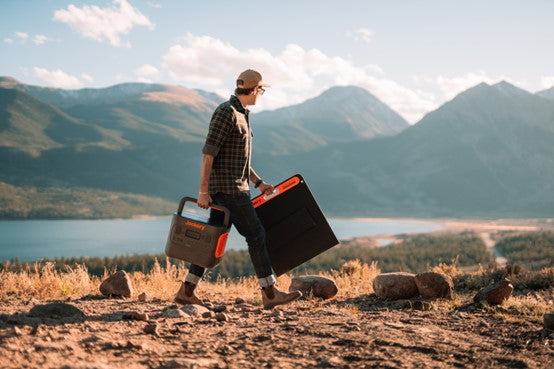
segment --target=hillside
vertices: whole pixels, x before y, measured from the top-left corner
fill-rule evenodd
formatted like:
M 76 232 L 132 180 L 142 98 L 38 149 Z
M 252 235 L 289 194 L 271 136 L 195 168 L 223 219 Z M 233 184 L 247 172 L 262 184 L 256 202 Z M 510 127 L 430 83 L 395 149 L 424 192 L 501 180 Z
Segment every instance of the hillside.
M 1 78 L 0 84 L 3 88 L 1 97 L 6 101 L 0 113 L 4 112 L 7 124 L 23 131 L 17 138 L 8 130 L 0 131 L 5 138 L 0 148 L 0 156 L 5 159 L 0 164 L 0 180 L 15 186 L 54 187 L 58 186 L 96 188 L 107 191 L 128 192 L 160 197 L 174 201 L 185 193 L 194 194 L 197 190 L 201 149 L 211 115 L 217 103 L 218 96 L 199 90 L 192 90 L 176 86 L 133 84 L 124 84 L 102 89 L 65 90 L 25 85 L 13 79 Z M 67 127 L 61 124 L 66 121 L 92 128 L 104 135 L 97 137 L 81 135 L 77 144 L 57 141 L 55 135 L 68 135 Z M 353 92 L 367 102 L 373 99 L 370 94 L 355 88 L 339 88 L 307 103 L 325 106 L 330 96 L 335 102 L 336 110 L 346 103 L 338 97 Z M 260 125 L 254 117 L 255 146 L 261 148 L 254 153 L 254 162 L 266 154 L 265 149 L 273 147 L 272 135 L 264 135 L 263 119 Z M 27 119 L 42 126 L 56 125 L 55 133 L 45 129 L 39 130 L 40 136 L 32 129 L 26 129 L 21 120 L 9 114 L 13 111 L 31 116 Z M 340 121 L 333 123 L 336 129 L 351 127 L 343 116 Z M 299 105 L 291 109 L 304 114 L 310 110 Z M 287 109 L 283 109 L 272 117 L 292 115 Z M 377 111 L 385 110 L 382 116 L 395 114 L 383 105 Z M 315 142 L 327 142 L 314 129 Z M 50 120 L 42 118 L 48 116 L 44 111 L 58 114 Z M 361 140 L 353 130 L 348 136 L 353 140 Z M 373 130 L 379 124 L 372 117 Z M 16 102 L 7 95 L 15 95 L 19 97 Z M 19 105 L 18 100 L 25 100 L 26 106 Z M 366 106 L 357 99 L 357 107 Z M 350 109 L 349 114 L 354 117 L 356 110 Z M 304 145 L 298 150 L 309 150 Z M 344 114 L 337 110 L 336 116 Z M 406 124 L 403 120 L 397 125 Z M 332 109 L 326 109 L 330 115 Z
M 295 154 L 327 146 L 333 143 L 355 141 L 397 134 L 409 126 L 407 122 L 399 115 L 363 88 L 351 86 L 345 87 L 334 87 L 311 99 L 299 104 L 271 111 L 260 112 L 254 116 L 253 120 L 256 134 L 255 149 L 273 154 Z
M 35 218 L 58 219 L 78 218 L 85 219 L 116 218 L 129 218 L 139 215 L 167 215 L 173 212 L 176 205 L 172 202 L 164 199 L 129 193 L 119 193 L 87 188 L 48 188 L 27 186 L 17 187 L 0 182 L 0 219 L 31 219 Z
M 487 217 L 554 217 L 554 108 L 551 101 L 503 82 L 492 86 L 481 84 L 462 93 L 425 117 L 416 124 L 403 129 L 405 122 L 366 91 L 355 87 L 337 87 L 301 104 L 253 115 L 254 148 L 252 164 L 265 180 L 275 184 L 300 172 L 308 181 L 324 211 L 333 215 Z M 0 116 L 4 117 L 0 134 L 0 180 L 13 186 L 89 188 L 159 197 L 174 202 L 185 194 L 194 195 L 197 191 L 203 140 L 215 102 L 213 94 L 174 86 L 129 84 L 114 86 L 100 91 L 76 90 L 68 94 L 88 96 L 55 106 L 37 99 L 22 90 L 36 91 L 13 80 L 3 79 L 0 95 Z M 49 97 L 52 103 L 64 95 L 64 91 L 45 92 L 43 88 L 33 88 Z M 100 102 L 104 92 L 111 96 L 110 103 Z
M 551 87 L 551 88 L 537 92 L 536 95 L 552 100 L 554 100 L 554 87 Z
M 448 216 L 481 216 L 485 217 L 550 216 L 554 215 L 554 200 L 551 195 L 554 181 L 554 104 L 503 82 L 493 86 L 482 84 L 462 93 L 455 98 L 396 136 L 368 141 L 334 145 L 324 150 L 317 150 L 297 157 L 295 161 L 281 160 L 272 167 L 273 171 L 286 166 L 290 171 L 303 173 L 316 192 L 324 208 L 345 213 L 359 213 L 377 215 Z
M 38 156 L 44 151 L 65 147 L 72 147 L 80 149 L 86 146 L 101 146 L 107 149 L 119 149 L 129 144 L 114 131 L 86 123 L 69 115 L 57 108 L 41 101 L 24 92 L 9 88 L 0 88 L 0 147 L 7 147 L 24 152 L 32 156 Z

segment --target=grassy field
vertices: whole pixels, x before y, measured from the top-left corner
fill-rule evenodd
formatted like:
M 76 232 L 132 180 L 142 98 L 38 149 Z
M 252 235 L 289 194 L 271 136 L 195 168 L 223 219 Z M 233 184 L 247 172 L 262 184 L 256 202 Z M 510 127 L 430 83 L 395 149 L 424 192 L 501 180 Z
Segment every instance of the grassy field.
M 554 266 L 554 232 L 549 231 L 543 232 L 531 232 L 505 236 L 499 239 L 496 248 L 501 254 L 507 258 L 510 263 L 523 265 L 528 268 L 535 269 Z

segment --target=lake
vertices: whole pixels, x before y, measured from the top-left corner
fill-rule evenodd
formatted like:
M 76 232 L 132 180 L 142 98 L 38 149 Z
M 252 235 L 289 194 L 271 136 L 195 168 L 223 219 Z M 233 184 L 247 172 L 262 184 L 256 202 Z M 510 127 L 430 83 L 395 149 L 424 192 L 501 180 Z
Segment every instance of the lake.
M 164 252 L 165 244 L 171 221 L 170 216 L 150 219 L 88 220 L 0 220 L 0 261 L 18 258 L 23 261 L 32 261 L 45 258 L 92 256 L 110 256 L 137 254 L 156 254 Z M 407 233 L 426 233 L 445 228 L 441 223 L 424 220 L 337 218 L 328 218 L 329 222 L 339 240 L 360 236 Z M 245 241 L 233 227 L 227 243 L 227 249 L 247 249 Z

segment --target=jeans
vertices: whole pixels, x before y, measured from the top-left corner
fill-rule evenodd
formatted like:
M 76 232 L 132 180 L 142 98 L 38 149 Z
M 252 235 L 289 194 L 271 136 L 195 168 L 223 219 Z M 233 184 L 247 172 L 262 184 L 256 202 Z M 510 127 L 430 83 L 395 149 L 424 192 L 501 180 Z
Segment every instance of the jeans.
M 212 198 L 214 205 L 222 205 L 229 209 L 231 216 L 231 222 L 240 234 L 245 237 L 248 247 L 249 254 L 257 276 L 260 279 L 264 279 L 273 275 L 269 256 L 266 245 L 266 232 L 254 208 L 249 195 L 233 195 L 221 193 L 216 193 Z M 187 276 L 186 280 L 193 281 L 198 281 L 204 274 L 206 268 L 191 263 L 188 273 L 194 276 Z M 210 214 L 210 222 L 219 222 L 223 223 L 224 215 L 221 211 L 211 209 Z

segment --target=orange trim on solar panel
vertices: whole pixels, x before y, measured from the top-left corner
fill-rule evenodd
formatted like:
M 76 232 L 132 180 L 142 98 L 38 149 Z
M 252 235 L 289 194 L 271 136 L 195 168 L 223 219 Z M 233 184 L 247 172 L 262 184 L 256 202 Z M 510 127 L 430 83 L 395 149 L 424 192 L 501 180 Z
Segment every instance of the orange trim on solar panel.
M 272 195 L 261 195 L 256 198 L 252 201 L 255 208 L 256 208 L 268 201 L 280 195 L 284 192 L 288 190 L 301 183 L 299 176 L 295 176 L 282 183 L 275 187 L 275 193 Z

